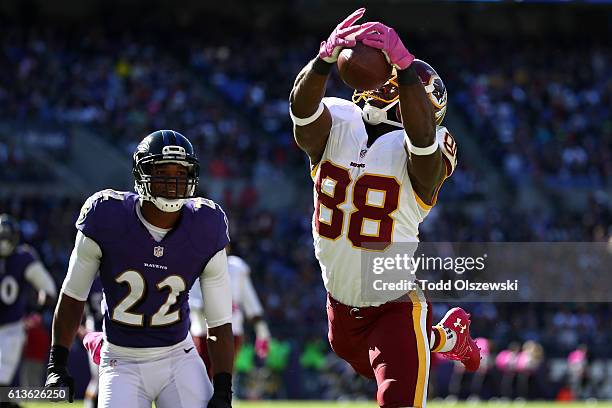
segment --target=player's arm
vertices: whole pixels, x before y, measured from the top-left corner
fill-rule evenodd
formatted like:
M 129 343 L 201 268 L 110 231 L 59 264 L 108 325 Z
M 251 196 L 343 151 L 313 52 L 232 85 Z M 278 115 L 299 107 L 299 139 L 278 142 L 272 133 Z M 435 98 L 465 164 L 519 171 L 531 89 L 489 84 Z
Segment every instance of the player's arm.
M 84 306 L 90 289 L 99 268 L 102 252 L 97 243 L 79 231 L 76 236 L 75 245 L 70 258 L 67 275 L 63 283 L 58 303 L 55 310 L 52 326 L 52 343 L 47 373 L 46 386 L 52 387 L 69 386 L 69 399 L 72 403 L 74 392 L 74 382 L 67 370 L 68 355 L 70 347 L 81 322 Z
M 428 205 L 433 204 L 436 193 L 440 184 L 446 176 L 446 167 L 436 137 L 436 125 L 433 106 L 426 94 L 423 84 L 412 66 L 398 72 L 398 79 L 400 98 L 400 111 L 407 138 L 406 143 L 410 156 L 408 163 L 408 170 L 415 193 Z
M 317 57 L 306 65 L 298 75 L 290 95 L 290 112 L 294 125 L 294 137 L 298 146 L 309 156 L 312 166 L 319 162 L 323 154 L 332 125 L 332 118 L 328 108 L 321 102 L 325 93 L 326 83 L 333 64 L 328 63 Z
M 241 306 L 245 313 L 246 317 L 250 320 L 253 325 L 256 337 L 255 346 L 255 351 L 260 358 L 266 358 L 269 349 L 270 331 L 266 322 L 263 317 L 263 308 L 251 280 L 250 272 L 243 274 L 243 281 L 241 287 Z
M 400 111 L 406 135 L 406 143 L 411 156 L 408 164 L 408 171 L 416 194 L 428 204 L 433 203 L 437 188 L 446 175 L 446 168 L 436 138 L 436 125 L 433 106 L 429 100 L 424 87 L 412 64 L 414 57 L 402 43 L 395 30 L 381 23 L 376 23 L 370 28 L 378 33 L 362 40 L 365 45 L 371 46 L 382 50 L 390 64 L 395 67 L 398 72 L 398 79 L 400 98 Z
M 28 265 L 25 271 L 25 278 L 38 292 L 38 300 L 40 305 L 52 305 L 55 301 L 57 297 L 57 289 L 54 280 L 41 261 L 37 260 Z
M 323 154 L 332 125 L 332 117 L 329 111 L 322 101 L 325 93 L 326 84 L 332 68 L 342 48 L 352 47 L 356 45 L 356 40 L 361 39 L 370 24 L 352 25 L 365 14 L 365 7 L 354 12 L 338 25 L 327 40 L 322 42 L 320 48 L 318 56 L 307 64 L 298 75 L 294 83 L 290 96 L 290 115 L 294 124 L 294 136 L 297 144 L 309 157 L 312 165 L 318 164 Z
M 226 250 L 224 249 L 213 256 L 206 266 L 200 278 L 200 282 L 204 303 L 204 313 L 208 327 L 208 348 L 213 371 L 213 378 L 214 394 L 208 405 L 209 408 L 218 407 L 229 407 L 231 403 L 231 387 L 234 357 L 233 334 L 231 325 L 232 311 L 232 301 L 231 286 L 228 271 Z

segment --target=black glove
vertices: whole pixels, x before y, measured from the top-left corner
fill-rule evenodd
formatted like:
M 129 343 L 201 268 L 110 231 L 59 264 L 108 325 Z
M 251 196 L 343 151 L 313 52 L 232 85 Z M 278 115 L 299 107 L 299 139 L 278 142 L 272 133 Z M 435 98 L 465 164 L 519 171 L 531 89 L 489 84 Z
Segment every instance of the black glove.
M 231 374 L 227 373 L 219 373 L 214 375 L 213 380 L 213 384 L 214 390 L 213 395 L 208 404 L 207 408 L 231 408 L 232 390 L 231 391 L 232 383 L 232 378 Z
M 69 350 L 62 346 L 56 345 L 51 347 L 45 387 L 64 387 L 68 389 L 68 400 L 71 404 L 74 399 L 74 380 L 68 372 L 67 365 Z

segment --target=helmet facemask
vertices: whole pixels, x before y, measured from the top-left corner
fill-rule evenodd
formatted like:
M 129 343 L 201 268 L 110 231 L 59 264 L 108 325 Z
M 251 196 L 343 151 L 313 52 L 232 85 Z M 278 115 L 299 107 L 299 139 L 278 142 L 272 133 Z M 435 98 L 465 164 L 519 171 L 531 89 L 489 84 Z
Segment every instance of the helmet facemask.
M 362 116 L 365 122 L 374 125 L 384 123 L 403 128 L 403 123 L 388 118 L 388 112 L 399 103 L 399 88 L 396 71 L 394 68 L 394 74 L 388 82 L 378 89 L 369 91 L 355 91 L 352 98 L 353 102 L 356 104 L 363 100 L 365 104 L 362 111 Z M 433 69 L 430 65 L 420 60 L 415 60 L 413 63 L 418 74 L 421 79 L 428 98 L 434 107 L 434 113 L 436 124 L 441 125 L 445 116 L 447 105 L 447 93 L 446 88 L 441 78 Z M 398 113 L 397 118 L 401 118 Z
M 380 88 L 369 91 L 355 91 L 352 98 L 353 102 L 357 104 L 362 100 L 365 102 L 362 112 L 362 116 L 365 122 L 372 125 L 378 125 L 384 123 L 397 127 L 404 128 L 401 122 L 389 119 L 388 112 L 399 104 L 399 89 L 396 74 L 391 79 Z
M 199 180 L 199 163 L 194 157 L 186 156 L 184 147 L 178 146 L 165 146 L 161 155 L 151 155 L 135 159 L 134 175 L 135 179 L 135 190 L 143 200 L 152 202 L 159 210 L 166 212 L 174 212 L 180 210 L 188 198 L 194 198 Z M 182 166 L 185 170 L 185 175 L 175 176 L 170 175 L 156 174 L 160 167 L 167 164 L 176 164 Z

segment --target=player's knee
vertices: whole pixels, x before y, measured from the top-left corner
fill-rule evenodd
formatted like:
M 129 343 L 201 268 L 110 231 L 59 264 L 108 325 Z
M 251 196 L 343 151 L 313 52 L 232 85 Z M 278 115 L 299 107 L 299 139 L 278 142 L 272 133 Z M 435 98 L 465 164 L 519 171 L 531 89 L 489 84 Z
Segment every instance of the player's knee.
M 379 385 L 377 393 L 377 401 L 379 406 L 383 408 L 413 407 L 414 401 L 413 393 L 406 389 L 405 384 L 403 384 L 399 381 L 395 380 L 388 380 Z

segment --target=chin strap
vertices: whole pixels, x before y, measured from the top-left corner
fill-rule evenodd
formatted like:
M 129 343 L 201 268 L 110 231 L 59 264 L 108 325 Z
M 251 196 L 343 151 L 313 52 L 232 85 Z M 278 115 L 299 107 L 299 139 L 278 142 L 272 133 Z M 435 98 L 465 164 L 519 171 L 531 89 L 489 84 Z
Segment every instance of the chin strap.
M 399 103 L 399 99 L 387 105 L 385 108 L 379 108 L 366 103 L 362 111 L 362 119 L 369 124 L 374 125 L 378 125 L 382 123 L 389 124 L 403 129 L 403 125 L 401 122 L 395 121 L 388 119 L 388 111 Z
M 151 197 L 149 201 L 150 201 L 160 210 L 166 212 L 175 212 L 180 210 L 184 204 L 186 200 L 184 199 L 170 199 L 159 197 Z
M 155 197 L 145 191 L 144 192 L 145 188 L 141 188 L 136 182 L 135 189 L 142 201 L 148 201 L 152 203 L 160 210 L 164 212 L 175 212 L 180 210 L 186 201 L 186 199 L 171 199 L 160 197 Z

